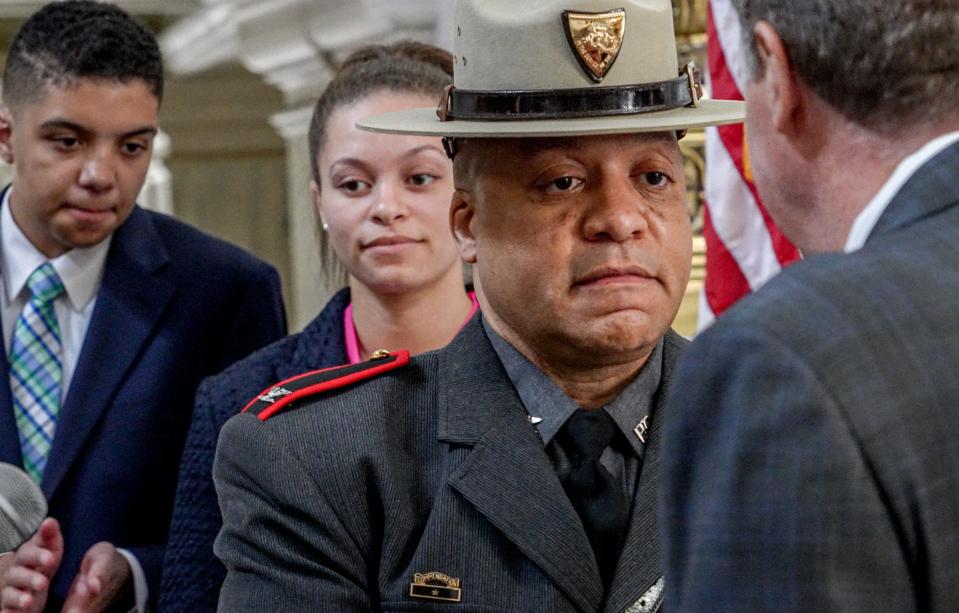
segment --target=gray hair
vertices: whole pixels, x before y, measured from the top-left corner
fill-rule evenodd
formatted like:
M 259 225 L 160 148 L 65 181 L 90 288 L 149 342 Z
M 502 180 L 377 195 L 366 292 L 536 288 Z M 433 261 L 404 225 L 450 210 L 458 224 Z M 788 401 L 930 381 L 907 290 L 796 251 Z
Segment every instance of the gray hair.
M 758 21 L 768 21 L 781 37 L 796 73 L 826 102 L 852 121 L 882 133 L 893 134 L 911 126 L 957 116 L 956 101 L 959 96 L 959 0 L 732 0 L 739 13 L 753 73 L 761 70 L 754 43 L 753 28 Z

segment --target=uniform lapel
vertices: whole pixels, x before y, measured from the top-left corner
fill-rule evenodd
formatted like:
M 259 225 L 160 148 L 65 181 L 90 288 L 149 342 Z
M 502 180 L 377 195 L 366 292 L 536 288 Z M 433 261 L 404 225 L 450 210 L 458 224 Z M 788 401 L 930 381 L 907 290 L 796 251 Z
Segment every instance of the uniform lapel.
M 454 470 L 449 479 L 450 485 L 552 580 L 555 585 L 582 611 L 597 611 L 602 602 L 603 587 L 590 546 L 579 519 L 565 494 L 544 450 L 543 445 L 485 334 L 479 317 L 475 317 L 447 350 L 444 365 L 445 397 L 441 399 L 440 438 L 449 443 L 474 446 L 468 458 Z
M 159 273 L 168 261 L 167 254 L 149 216 L 138 207 L 114 235 L 90 325 L 87 331 L 73 378 L 58 420 L 57 430 L 40 487 L 50 500 L 100 419 L 112 402 L 119 387 L 133 366 L 175 291 L 174 285 Z
M 661 383 L 653 404 L 651 424 L 639 484 L 636 489 L 627 537 L 605 605 L 605 611 L 623 611 L 635 605 L 637 611 L 655 610 L 655 603 L 642 602 L 645 595 L 654 595 L 652 600 L 656 601 L 663 590 L 655 588 L 663 575 L 661 564 L 657 512 L 657 486 L 662 427 L 665 416 L 664 406 L 672 376 L 672 370 L 686 341 L 670 330 L 664 343 Z

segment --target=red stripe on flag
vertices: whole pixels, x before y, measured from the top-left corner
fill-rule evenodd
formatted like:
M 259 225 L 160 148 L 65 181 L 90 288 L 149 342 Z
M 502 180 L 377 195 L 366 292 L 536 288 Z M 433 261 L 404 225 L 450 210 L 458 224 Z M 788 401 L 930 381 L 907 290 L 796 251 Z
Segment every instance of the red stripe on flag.
M 704 220 L 703 235 L 706 245 L 706 275 L 704 287 L 705 296 L 711 310 L 717 316 L 751 291 L 749 283 L 741 271 L 735 259 L 715 232 L 710 216 L 708 207 L 704 207 Z

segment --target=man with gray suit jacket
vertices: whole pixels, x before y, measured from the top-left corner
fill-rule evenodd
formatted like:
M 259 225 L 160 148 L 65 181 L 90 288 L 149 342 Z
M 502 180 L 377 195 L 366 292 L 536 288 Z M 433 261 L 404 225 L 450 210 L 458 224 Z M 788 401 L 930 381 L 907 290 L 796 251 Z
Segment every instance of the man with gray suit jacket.
M 482 310 L 447 348 L 411 359 L 404 352 L 376 352 L 372 363 L 285 380 L 264 393 L 222 430 L 213 472 L 225 523 L 214 548 L 229 570 L 219 600 L 222 611 L 464 610 L 469 611 L 655 611 L 661 604 L 662 585 L 655 508 L 662 401 L 684 340 L 668 329 L 684 294 L 691 258 L 690 226 L 677 133 L 685 128 L 741 121 L 742 103 L 702 100 L 694 69 L 678 70 L 670 0 L 460 0 L 455 10 L 455 85 L 439 106 L 366 119 L 359 126 L 375 130 L 445 136 L 457 187 L 451 206 L 451 226 L 464 258 L 473 263 Z
M 959 61 L 959 5 L 953 0 L 804 0 L 785 3 L 768 0 L 735 0 L 752 58 L 747 86 L 749 143 L 758 187 L 774 219 L 808 257 L 729 312 L 695 341 L 681 363 L 667 413 L 661 516 L 667 565 L 667 606 L 679 611 L 959 611 L 959 294 Z

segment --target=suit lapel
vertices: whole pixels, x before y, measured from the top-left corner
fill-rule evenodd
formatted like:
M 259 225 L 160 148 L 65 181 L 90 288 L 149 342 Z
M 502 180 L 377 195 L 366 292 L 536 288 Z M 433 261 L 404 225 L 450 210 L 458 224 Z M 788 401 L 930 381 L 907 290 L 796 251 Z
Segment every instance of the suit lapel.
M 475 317 L 447 350 L 445 366 L 446 396 L 441 400 L 440 439 L 450 443 L 475 445 L 467 459 L 455 469 L 449 479 L 450 485 L 537 566 L 583 611 L 596 611 L 602 602 L 603 588 L 590 546 L 578 517 L 568 500 L 543 448 L 542 441 L 529 421 L 523 407 L 485 334 L 479 317 Z
M 19 433 L 14 413 L 9 377 L 9 364 L 5 352 L 0 351 L 0 462 L 8 463 L 22 468 L 22 455 L 19 438 Z
M 119 387 L 133 366 L 175 291 L 174 285 L 163 278 L 159 271 L 168 261 L 168 256 L 148 214 L 136 207 L 127 221 L 115 232 L 107 259 L 102 283 L 96 298 L 97 302 L 83 344 L 71 384 L 59 417 L 55 436 L 41 486 L 47 497 L 51 498 L 102 416 L 111 404 Z
M 0 351 L 0 462 L 5 462 L 22 468 L 22 455 L 19 438 L 19 433 L 14 412 L 9 377 L 9 366 L 6 351 Z M 0 201 L 2 201 L 10 187 L 8 184 L 0 193 Z M 6 347 L 5 343 L 0 346 Z
M 633 508 L 627 533 L 627 538 L 606 600 L 605 611 L 622 611 L 642 600 L 643 595 L 652 590 L 663 575 L 661 564 L 657 515 L 657 479 L 663 422 L 665 418 L 664 406 L 672 376 L 672 370 L 686 341 L 670 330 L 664 342 L 661 383 L 653 404 L 651 425 L 639 483 L 634 496 Z M 644 604 L 636 610 L 647 610 Z
M 867 241 L 912 224 L 952 206 L 959 204 L 959 186 L 954 179 L 959 171 L 959 143 L 954 143 L 918 169 L 893 199 L 880 217 Z

